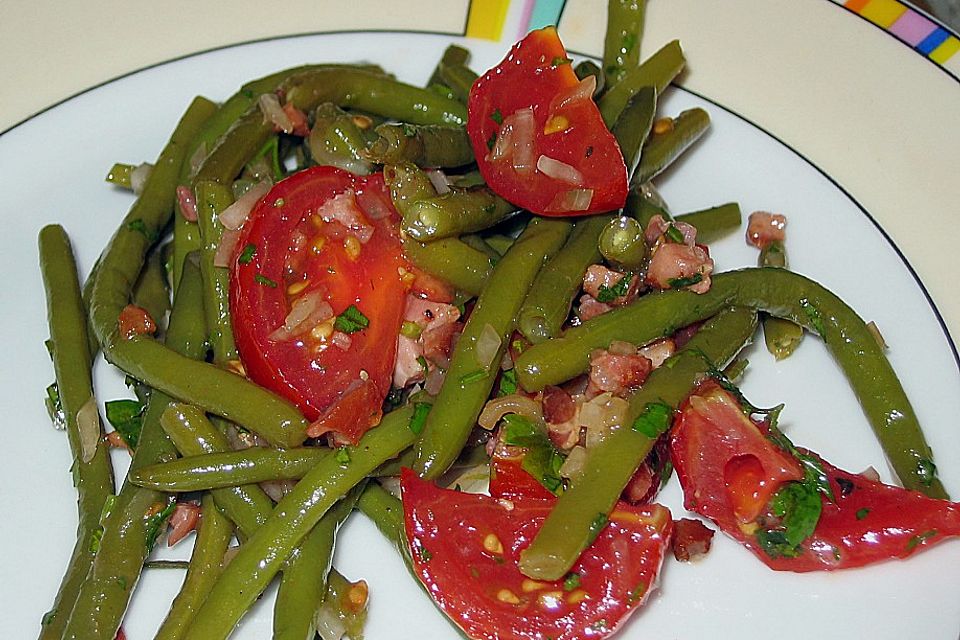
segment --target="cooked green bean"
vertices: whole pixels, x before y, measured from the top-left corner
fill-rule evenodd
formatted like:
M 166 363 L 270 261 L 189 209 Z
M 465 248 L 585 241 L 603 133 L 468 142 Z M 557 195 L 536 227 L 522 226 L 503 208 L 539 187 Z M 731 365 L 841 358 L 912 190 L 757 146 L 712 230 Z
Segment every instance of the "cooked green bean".
M 788 320 L 764 314 L 762 321 L 765 345 L 767 349 L 778 361 L 790 356 L 799 345 L 803 338 L 804 332 L 802 327 Z M 772 241 L 761 250 L 757 265 L 764 266 L 787 268 L 787 257 L 784 244 L 779 241 Z
M 211 495 L 203 495 L 201 503 L 201 515 L 191 556 L 184 581 L 178 594 L 174 600 L 168 613 L 156 634 L 155 640 L 179 640 L 183 636 L 195 613 L 204 600 L 221 572 L 225 554 L 233 535 L 233 527 L 230 521 L 220 512 Z
M 245 612 L 267 586 L 291 552 L 336 501 L 382 463 L 398 454 L 413 443 L 415 436 L 408 427 L 413 407 L 406 407 L 387 414 L 379 426 L 367 432 L 356 446 L 343 447 L 350 462 L 343 463 L 340 456 L 329 456 L 317 464 L 279 503 L 263 526 L 243 546 L 227 567 L 198 613 L 186 637 L 195 640 L 212 640 L 226 638 Z
M 660 215 L 665 221 L 671 221 L 673 218 L 659 194 L 650 183 L 632 183 L 629 189 L 626 203 L 623 210 L 624 214 L 633 217 L 645 228 L 649 225 L 650 220 L 656 215 Z
M 465 244 L 474 249 L 483 253 L 494 263 L 500 259 L 503 254 L 490 245 L 486 239 L 479 235 L 475 234 L 465 234 L 459 239 Z
M 640 89 L 629 101 L 611 130 L 619 144 L 626 164 L 628 177 L 633 175 L 638 165 L 641 155 L 641 150 L 648 138 L 656 115 L 656 92 L 654 88 L 648 86 Z
M 450 89 L 455 99 L 465 104 L 468 100 L 470 89 L 479 76 L 464 64 L 453 64 L 449 65 L 443 64 L 440 69 L 440 75 L 443 85 Z
M 382 164 L 391 164 L 407 161 L 426 168 L 451 168 L 469 164 L 475 160 L 468 135 L 463 127 L 440 125 L 417 125 L 385 123 L 375 129 L 378 138 L 373 141 L 366 152 L 366 157 L 374 162 Z
M 320 637 L 336 637 L 355 638 L 359 639 L 363 638 L 363 632 L 367 616 L 366 584 L 362 581 L 352 582 L 346 578 L 334 569 L 329 573 L 327 593 L 316 615 L 316 626 Z M 362 604 L 357 602 L 356 590 L 361 589 L 364 596 Z
M 314 124 L 308 137 L 308 144 L 312 158 L 317 164 L 333 166 L 361 175 L 366 175 L 372 172 L 373 166 L 366 156 L 368 141 L 362 130 L 356 123 L 353 116 L 331 103 L 325 103 L 318 106 L 314 112 Z
M 633 179 L 639 183 L 644 183 L 658 175 L 670 165 L 706 132 L 710 122 L 709 114 L 701 108 L 694 108 L 681 112 L 673 121 L 672 129 L 662 134 L 656 133 L 656 128 L 644 147 L 641 159 Z
M 628 70 L 617 84 L 608 84 L 606 91 L 597 103 L 604 121 L 609 128 L 614 125 L 632 97 L 644 86 L 654 86 L 658 95 L 662 94 L 664 90 L 683 68 L 685 61 L 679 42 L 675 40 L 665 45 L 639 66 Z
M 132 291 L 132 303 L 146 310 L 159 326 L 163 326 L 164 319 L 170 308 L 170 290 L 168 285 L 161 247 L 157 247 L 149 253 Z
M 404 161 L 396 164 L 388 164 L 383 167 L 383 174 L 386 185 L 390 189 L 391 199 L 398 212 L 405 218 L 413 215 L 413 205 L 418 201 L 436 196 L 437 192 L 428 175 L 413 163 Z
M 457 343 L 442 387 L 434 402 L 415 448 L 414 469 L 426 478 L 437 478 L 456 460 L 492 388 L 500 362 L 516 324 L 516 318 L 527 292 L 545 261 L 559 250 L 570 231 L 571 223 L 560 219 L 535 218 L 493 270 L 487 286 L 481 294 Z M 478 342 L 482 335 L 486 341 L 495 336 L 500 341 L 493 354 L 478 354 Z
M 607 5 L 607 17 L 603 56 L 603 70 L 608 86 L 612 86 L 621 81 L 628 70 L 635 68 L 639 61 L 641 39 L 644 25 L 646 0 L 611 0 Z
M 625 270 L 636 270 L 642 266 L 647 256 L 647 246 L 643 228 L 636 219 L 628 216 L 619 216 L 610 221 L 604 228 L 600 235 L 599 242 L 599 249 L 604 258 L 618 267 Z
M 596 99 L 602 94 L 606 87 L 603 71 L 597 64 L 589 60 L 585 60 L 578 63 L 574 66 L 574 71 L 578 79 L 582 80 L 590 76 L 594 76 L 596 83 L 596 88 L 593 94 L 593 98 Z
M 520 555 L 520 570 L 534 579 L 552 580 L 562 578 L 593 539 L 592 525 L 599 515 L 606 516 L 616 503 L 623 489 L 652 448 L 657 439 L 629 427 L 649 403 L 661 402 L 676 407 L 711 366 L 722 366 L 733 357 L 754 334 L 757 322 L 755 311 L 740 308 L 722 313 L 701 328 L 686 346 L 663 365 L 652 372 L 642 388 L 631 395 L 627 420 L 594 447 L 589 448 L 585 464 L 579 478 L 559 499 L 531 544 Z
M 415 201 L 408 205 L 408 209 L 404 216 L 402 227 L 404 231 L 417 241 L 424 242 L 450 237 L 482 230 L 500 223 L 518 211 L 515 206 L 495 194 L 486 185 L 467 189 L 453 188 L 447 193 Z
M 213 362 L 218 364 L 237 359 L 238 355 L 234 340 L 229 307 L 229 286 L 230 274 L 229 269 L 215 265 L 215 258 L 225 229 L 219 220 L 219 214 L 234 202 L 232 191 L 227 187 L 212 181 L 202 180 L 197 183 L 195 189 L 198 220 L 202 241 L 202 249 L 199 254 L 201 272 L 205 290 L 204 303 L 208 333 L 213 353 Z
M 442 74 L 442 66 L 466 65 L 469 61 L 470 55 L 470 51 L 463 47 L 451 43 L 445 50 L 441 58 L 427 83 L 428 87 L 435 84 L 443 84 Z
M 711 243 L 740 228 L 742 220 L 740 207 L 737 203 L 733 202 L 676 216 L 675 221 L 684 222 L 693 226 L 697 229 L 697 242 L 705 244 Z
M 492 267 L 490 258 L 484 253 L 470 247 L 457 238 L 447 238 L 427 243 L 421 243 L 411 238 L 402 238 L 403 255 L 413 264 L 424 271 L 444 280 L 459 290 L 472 296 L 480 295 L 489 277 Z
M 409 560 L 409 551 L 406 540 L 402 502 L 379 484 L 374 481 L 367 485 L 357 501 L 357 508 L 373 522 L 377 528 L 396 548 L 405 559 Z
M 60 586 L 51 608 L 43 617 L 40 635 L 41 640 L 59 639 L 94 559 L 93 543 L 100 531 L 100 517 L 106 502 L 114 491 L 114 479 L 107 446 L 103 443 L 98 418 L 95 426 L 97 433 L 93 442 L 84 444 L 79 417 L 81 410 L 85 412 L 92 408 L 90 419 L 97 416 L 92 384 L 91 370 L 93 358 L 90 352 L 85 308 L 82 300 L 74 255 L 63 227 L 50 225 L 43 228 L 39 235 L 40 264 L 46 298 L 51 351 L 61 410 L 65 421 L 67 438 L 73 462 L 74 484 L 77 490 L 78 521 L 76 542 Z
M 936 474 L 931 453 L 910 403 L 882 349 L 859 316 L 837 296 L 812 280 L 780 268 L 765 267 L 743 269 L 714 276 L 711 289 L 702 295 L 687 291 L 668 291 L 642 297 L 633 304 L 613 310 L 567 331 L 562 337 L 531 347 L 517 360 L 516 367 L 519 381 L 528 391 L 563 382 L 586 370 L 592 348 L 606 348 L 613 339 L 642 344 L 709 316 L 728 306 L 745 306 L 790 320 L 818 334 L 844 372 L 895 472 L 905 487 L 939 498 L 947 496 Z
M 125 482 L 103 519 L 102 535 L 97 544 L 97 553 L 69 618 L 63 637 L 70 640 L 113 640 L 141 572 L 144 561 L 163 522 L 159 517 L 169 498 L 163 494 Z M 188 261 L 172 312 L 166 339 L 170 349 L 186 358 L 199 358 L 204 354 L 205 333 L 199 272 L 194 264 Z M 174 458 L 177 452 L 160 427 L 160 417 L 171 400 L 164 393 L 154 390 L 151 394 L 143 419 L 142 431 L 130 465 L 132 470 Z
M 573 298 L 580 289 L 587 267 L 600 261 L 601 255 L 598 246 L 600 234 L 613 217 L 611 213 L 582 218 L 575 223 L 563 248 L 540 270 L 518 314 L 518 329 L 530 342 L 537 343 L 559 335 L 562 326 L 569 316 Z

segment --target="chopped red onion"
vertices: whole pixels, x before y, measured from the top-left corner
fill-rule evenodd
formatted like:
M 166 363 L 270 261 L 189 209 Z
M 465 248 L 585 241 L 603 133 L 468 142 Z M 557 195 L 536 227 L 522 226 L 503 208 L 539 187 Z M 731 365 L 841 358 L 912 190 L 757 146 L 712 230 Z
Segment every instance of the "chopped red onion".
M 345 333 L 336 330 L 332 335 L 330 341 L 336 346 L 344 351 L 348 351 L 352 343 L 350 336 Z
M 536 168 L 549 177 L 577 186 L 583 184 L 583 175 L 575 168 L 568 164 L 541 154 L 536 163 Z
M 149 163 L 142 163 L 131 171 L 130 176 L 131 189 L 136 195 L 140 195 L 143 191 L 146 182 L 153 168 L 153 165 Z
M 281 107 L 279 97 L 273 93 L 266 93 L 261 95 L 258 100 L 258 104 L 263 116 L 264 123 L 270 122 L 277 128 L 285 133 L 289 134 L 293 132 L 295 127 L 289 116 Z
M 225 229 L 222 234 L 221 239 L 214 256 L 214 266 L 228 268 L 235 249 L 240 236 L 240 230 L 235 230 Z
M 181 185 L 176 188 L 176 193 L 180 212 L 187 221 L 196 222 L 198 218 L 195 196 L 193 192 L 189 187 Z
M 450 187 L 445 173 L 438 169 L 426 171 L 427 175 L 438 194 L 444 194 L 450 192 Z
M 338 222 L 356 235 L 361 244 L 367 243 L 374 233 L 374 228 L 368 224 L 364 213 L 359 209 L 354 191 L 346 191 L 328 200 L 317 211 L 318 215 L 326 222 Z
M 265 180 L 258 183 L 249 189 L 233 203 L 227 207 L 224 211 L 219 214 L 219 220 L 224 227 L 229 230 L 236 230 L 242 227 L 256 203 L 268 193 L 272 186 L 270 182 Z
M 589 75 L 581 80 L 576 86 L 555 96 L 551 102 L 549 109 L 551 114 L 556 110 L 563 108 L 572 103 L 584 100 L 591 99 L 596 89 L 596 79 L 593 75 Z
M 564 213 L 578 211 L 584 211 L 588 209 L 592 200 L 593 194 L 593 189 L 572 189 L 567 191 L 558 193 L 544 211 L 551 212 Z

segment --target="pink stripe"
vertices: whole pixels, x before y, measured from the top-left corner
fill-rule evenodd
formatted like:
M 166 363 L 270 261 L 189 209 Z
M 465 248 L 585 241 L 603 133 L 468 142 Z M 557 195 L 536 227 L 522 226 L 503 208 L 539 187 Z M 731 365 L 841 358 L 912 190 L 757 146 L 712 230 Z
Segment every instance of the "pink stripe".
M 890 26 L 889 31 L 903 41 L 912 46 L 916 46 L 936 29 L 936 25 L 919 13 L 908 9 L 905 13 Z
M 516 39 L 519 40 L 523 38 L 527 33 L 529 31 L 533 10 L 537 0 L 526 0 L 522 10 L 519 25 L 519 27 Z

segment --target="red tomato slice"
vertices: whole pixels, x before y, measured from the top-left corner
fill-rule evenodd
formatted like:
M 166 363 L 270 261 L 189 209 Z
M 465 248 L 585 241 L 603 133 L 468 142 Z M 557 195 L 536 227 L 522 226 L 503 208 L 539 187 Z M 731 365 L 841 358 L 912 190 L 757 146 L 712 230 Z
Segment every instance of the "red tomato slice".
M 294 402 L 308 419 L 316 421 L 308 433 L 314 437 L 331 430 L 353 443 L 380 419 L 381 405 L 390 387 L 407 286 L 400 279 L 406 264 L 401 256 L 396 224 L 397 218 L 381 175 L 362 177 L 330 167 L 316 167 L 298 173 L 278 183 L 254 208 L 243 228 L 232 263 L 230 300 L 234 332 L 241 359 L 250 378 Z M 329 304 L 335 317 L 353 305 L 370 324 L 353 333 L 335 332 L 332 320 L 308 319 L 291 331 L 276 335 L 295 305 L 312 299 L 311 308 Z
M 604 638 L 612 634 L 641 605 L 652 590 L 668 544 L 672 523 L 669 511 L 658 504 L 638 508 L 620 504 L 605 527 L 563 581 L 537 582 L 522 575 L 518 568 L 519 555 L 539 529 L 552 506 L 552 499 L 501 498 L 441 489 L 405 468 L 401 476 L 406 534 L 411 546 L 414 570 L 440 608 L 471 638 L 488 640 Z
M 683 488 L 686 507 L 711 519 L 728 535 L 739 541 L 772 569 L 801 572 L 855 567 L 891 558 L 901 558 L 960 533 L 960 504 L 926 497 L 921 493 L 883 484 L 836 468 L 809 451 L 798 450 L 819 459 L 832 488 L 835 503 L 821 496 L 822 511 L 813 532 L 801 545 L 801 552 L 794 557 L 771 557 L 756 540 L 756 518 L 766 512 L 768 499 L 783 483 L 802 478 L 795 459 L 767 438 L 765 425 L 753 423 L 743 415 L 735 398 L 712 381 L 701 386 L 682 406 L 672 434 L 672 456 Z
M 494 191 L 511 202 L 535 213 L 558 216 L 587 214 L 615 210 L 624 205 L 627 193 L 627 171 L 617 142 L 605 125 L 587 86 L 579 83 L 554 27 L 532 32 L 514 46 L 504 61 L 477 80 L 470 91 L 467 127 L 481 174 Z

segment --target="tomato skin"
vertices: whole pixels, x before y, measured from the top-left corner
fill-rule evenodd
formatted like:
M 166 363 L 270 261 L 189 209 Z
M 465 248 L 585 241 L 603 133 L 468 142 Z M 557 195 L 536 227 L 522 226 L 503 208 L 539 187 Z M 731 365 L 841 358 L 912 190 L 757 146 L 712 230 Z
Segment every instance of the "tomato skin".
M 604 123 L 598 109 L 592 99 L 579 100 L 551 112 L 551 100 L 575 87 L 579 82 L 568 60 L 566 52 L 553 26 L 532 32 L 514 46 L 504 60 L 477 80 L 469 92 L 467 128 L 481 174 L 494 191 L 511 202 L 535 213 L 556 216 L 589 214 L 619 209 L 624 205 L 627 193 L 627 170 L 619 147 Z M 539 170 L 519 174 L 509 159 L 489 160 L 489 142 L 501 133 L 502 124 L 497 122 L 525 108 L 533 108 L 535 150 L 533 162 L 541 155 L 563 162 L 577 169 L 583 176 L 583 184 L 578 186 L 594 192 L 586 210 L 572 211 L 550 210 L 558 195 L 578 187 L 546 175 Z M 570 125 L 551 133 L 545 133 L 545 127 L 554 114 L 562 116 Z
M 671 439 L 671 454 L 684 494 L 686 507 L 711 519 L 728 535 L 741 543 L 768 566 L 776 570 L 803 572 L 857 567 L 892 558 L 903 558 L 952 536 L 960 535 L 960 504 L 931 498 L 917 492 L 876 482 L 834 467 L 811 451 L 797 450 L 819 460 L 832 488 L 835 503 L 821 495 L 822 511 L 813 533 L 802 543 L 800 553 L 795 557 L 772 557 L 764 551 L 751 531 L 754 520 L 766 507 L 743 497 L 752 491 L 769 498 L 783 483 L 796 478 L 769 472 L 787 467 L 783 459 L 790 456 L 767 438 L 765 425 L 753 423 L 743 415 L 735 398 L 713 382 L 706 382 L 681 406 Z M 744 456 L 740 447 L 744 445 L 763 472 L 757 472 L 758 466 L 733 464 Z M 758 488 L 757 481 L 762 478 L 771 481 L 772 487 Z M 730 467 L 738 467 L 734 483 L 729 483 Z M 737 513 L 736 504 L 749 504 L 751 509 Z M 730 485 L 738 493 L 739 501 L 731 498 Z M 728 487 L 722 481 L 727 471 Z
M 656 504 L 637 508 L 620 503 L 608 524 L 571 570 L 579 575 L 579 584 L 564 588 L 564 581 L 540 582 L 529 580 L 518 571 L 519 554 L 536 534 L 553 505 L 553 498 L 529 499 L 518 495 L 511 499 L 441 489 L 405 468 L 401 476 L 406 534 L 411 547 L 414 570 L 440 608 L 470 637 L 487 640 L 534 639 L 574 640 L 582 638 L 602 638 L 611 635 L 648 597 L 667 549 L 672 523 L 668 509 Z
M 389 390 L 407 286 L 400 278 L 406 265 L 400 253 L 396 215 L 381 175 L 361 177 L 332 167 L 311 167 L 276 184 L 254 208 L 243 227 L 232 262 L 230 302 L 235 339 L 247 374 L 252 380 L 294 402 L 308 419 L 317 421 L 308 434 L 315 437 L 331 429 L 354 444 L 364 432 L 379 421 L 381 403 Z M 291 308 L 286 289 L 291 282 L 309 282 L 305 291 L 321 291 L 336 316 L 353 304 L 370 321 L 367 327 L 350 335 L 347 349 L 315 339 L 308 333 L 277 341 L 268 336 L 282 325 Z M 350 232 L 338 222 L 321 222 L 315 215 L 322 205 L 336 197 L 353 192 L 362 221 L 374 230 L 367 243 L 347 243 Z M 363 204 L 377 198 L 379 211 L 390 210 L 389 216 L 373 220 Z M 237 260 L 249 244 L 255 248 L 252 258 L 244 264 Z

